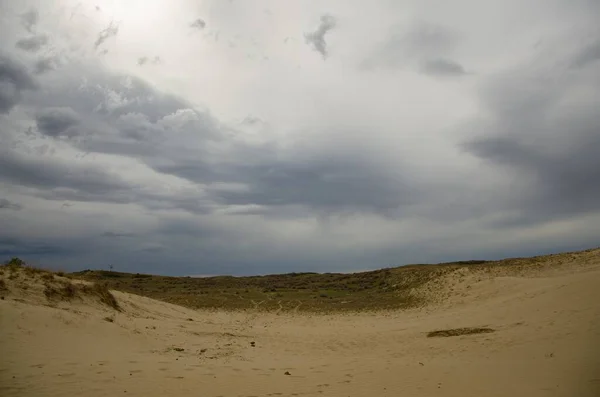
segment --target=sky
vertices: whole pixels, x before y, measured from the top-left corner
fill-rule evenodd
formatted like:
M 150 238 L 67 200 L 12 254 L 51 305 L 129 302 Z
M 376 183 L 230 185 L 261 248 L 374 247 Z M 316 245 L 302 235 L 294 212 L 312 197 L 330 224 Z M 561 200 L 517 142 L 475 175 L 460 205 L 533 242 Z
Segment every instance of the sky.
M 600 2 L 593 0 L 456 0 L 291 1 L 263 0 L 112 0 L 84 1 L 0 0 L 0 258 L 20 257 L 30 263 L 64 271 L 96 268 L 173 275 L 243 275 L 310 271 L 349 272 L 415 263 L 433 263 L 463 259 L 495 259 L 590 248 L 600 244 Z

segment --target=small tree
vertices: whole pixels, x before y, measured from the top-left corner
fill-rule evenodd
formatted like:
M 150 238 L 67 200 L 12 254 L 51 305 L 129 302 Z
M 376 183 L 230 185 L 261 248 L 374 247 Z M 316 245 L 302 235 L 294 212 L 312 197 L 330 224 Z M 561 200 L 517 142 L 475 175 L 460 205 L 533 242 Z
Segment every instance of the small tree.
M 112 273 L 114 267 L 112 266 L 114 265 L 109 265 L 109 269 Z
M 25 262 L 19 258 L 18 257 L 14 257 L 5 263 L 7 266 L 20 267 L 24 266 L 25 264 Z

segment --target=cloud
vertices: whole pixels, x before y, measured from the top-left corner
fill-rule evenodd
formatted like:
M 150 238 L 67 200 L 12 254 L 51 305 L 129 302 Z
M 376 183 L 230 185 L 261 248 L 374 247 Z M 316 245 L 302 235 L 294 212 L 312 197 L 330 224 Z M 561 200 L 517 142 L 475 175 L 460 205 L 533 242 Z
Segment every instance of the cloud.
M 320 19 L 320 23 L 316 30 L 312 32 L 308 32 L 304 34 L 305 42 L 318 52 L 325 58 L 328 56 L 327 44 L 325 40 L 325 35 L 330 31 L 335 28 L 336 24 L 336 20 L 333 16 L 329 15 L 322 15 Z
M 48 43 L 48 36 L 44 34 L 40 34 L 21 39 L 16 42 L 15 46 L 20 49 L 25 51 L 32 52 L 36 52 L 40 50 L 44 46 Z
M 28 238 L 0 236 L 0 256 L 9 257 L 15 257 L 30 258 L 35 257 L 54 258 L 67 257 L 77 253 L 81 253 L 90 248 L 89 242 L 81 239 L 47 238 Z
M 13 108 L 21 99 L 22 92 L 26 90 L 33 90 L 37 88 L 37 84 L 30 74 L 25 65 L 24 65 L 8 56 L 0 54 L 0 114 L 10 112 Z
M 600 60 L 600 40 L 598 40 L 581 49 L 575 58 L 571 61 L 571 66 L 575 68 L 581 68 Z
M 98 33 L 98 36 L 94 44 L 94 49 L 98 49 L 106 40 L 117 35 L 119 31 L 119 25 L 111 21 L 108 27 L 107 27 Z
M 199 18 L 198 18 L 189 25 L 190 27 L 195 29 L 202 30 L 206 27 L 206 23 L 203 19 Z
M 451 60 L 439 58 L 437 59 L 433 59 L 423 62 L 421 66 L 421 70 L 423 73 L 435 76 L 459 76 L 464 75 L 467 73 L 462 65 Z
M 467 151 L 484 160 L 491 166 L 497 167 L 515 178 L 514 183 L 505 189 L 510 193 L 502 203 L 505 209 L 514 214 L 505 225 L 535 224 L 541 222 L 600 211 L 600 187 L 594 181 L 600 168 L 600 158 L 594 149 L 600 145 L 600 117 L 597 111 L 600 106 L 600 100 L 593 92 L 584 88 L 586 79 L 600 79 L 600 67 L 578 72 L 554 69 L 552 75 L 545 74 L 537 64 L 492 78 L 481 92 L 489 117 L 474 122 L 470 128 L 486 132 L 476 134 L 463 145 Z
M 134 197 L 143 205 L 158 208 L 178 208 L 192 213 L 205 214 L 219 211 L 231 214 L 262 214 L 304 211 L 315 211 L 322 215 L 337 213 L 377 213 L 388 216 L 401 209 L 410 206 L 423 196 L 422 186 L 407 173 L 383 169 L 369 158 L 369 150 L 359 143 L 355 145 L 348 140 L 348 130 L 316 145 L 309 140 L 301 141 L 285 150 L 279 149 L 274 141 L 251 141 L 245 133 L 223 125 L 208 112 L 196 110 L 184 100 L 164 94 L 132 76 L 110 74 L 101 68 L 95 72 L 86 75 L 87 85 L 81 89 L 79 82 L 69 78 L 70 72 L 66 69 L 63 90 L 54 90 L 46 102 L 58 105 L 45 108 L 36 114 L 36 124 L 41 134 L 50 137 L 83 137 L 67 141 L 76 148 L 88 153 L 125 156 L 137 160 L 156 172 L 203 186 L 201 197 L 164 198 L 132 192 L 123 198 L 122 186 L 113 187 L 118 193 L 107 187 L 104 196 L 85 187 L 81 192 L 63 192 L 49 195 L 53 199 L 90 201 L 126 202 Z M 256 117 L 244 119 L 242 125 L 260 134 L 269 126 Z M 335 155 L 337 140 L 345 140 L 346 153 Z
M 42 74 L 54 70 L 58 67 L 59 63 L 59 58 L 55 56 L 51 56 L 47 57 L 43 57 L 39 59 L 35 62 L 33 70 L 35 74 Z
M 445 26 L 421 21 L 417 21 L 406 26 L 396 25 L 384 40 L 380 43 L 376 47 L 363 62 L 363 66 L 369 69 L 378 68 L 390 68 L 394 69 L 414 65 L 423 73 L 433 75 L 456 75 L 465 74 L 464 67 L 451 59 L 454 50 L 461 40 L 461 35 L 456 31 Z
M 33 188 L 38 190 L 38 195 L 47 199 L 58 200 L 118 202 L 128 202 L 133 185 L 127 183 L 116 174 L 91 165 L 82 165 L 59 160 L 48 157 L 42 157 L 22 154 L 3 147 L 0 151 L 0 181 L 14 185 Z
M 3 198 L 0 198 L 0 210 L 4 209 L 13 210 L 20 210 L 23 208 L 21 204 L 15 203 Z
M 238 177 L 234 181 L 246 188 L 231 190 L 209 190 L 219 201 L 229 205 L 242 206 L 253 208 L 272 208 L 292 206 L 300 206 L 324 214 L 351 212 L 372 212 L 389 215 L 395 210 L 405 206 L 409 206 L 417 201 L 421 193 L 420 186 L 406 175 L 386 172 L 373 165 L 352 158 L 350 154 L 342 157 L 323 154 L 323 156 L 314 156 L 311 162 L 306 162 L 302 159 L 266 162 L 258 166 L 244 166 L 240 164 L 230 172 Z
M 117 232 L 107 231 L 103 233 L 102 232 L 102 237 L 111 238 L 118 238 L 129 237 L 133 237 L 136 236 L 132 233 L 127 233 Z
M 53 108 L 47 108 L 38 113 L 36 117 L 36 124 L 38 129 L 41 133 L 52 137 L 67 136 L 76 136 L 79 132 L 74 129 L 80 122 L 78 115 L 71 108 L 65 107 L 55 107 Z
M 27 31 L 32 32 L 34 27 L 36 26 L 39 20 L 39 14 L 37 10 L 36 9 L 32 9 L 28 11 L 21 14 L 20 15 L 21 22 L 24 27 L 25 27 Z
M 446 53 L 454 48 L 459 43 L 461 36 L 454 30 L 442 25 L 420 21 L 411 25 L 407 32 L 403 35 L 394 37 L 390 43 L 396 45 L 398 50 L 405 51 L 410 54 L 421 55 Z
M 152 57 L 154 58 L 149 58 L 145 56 L 144 57 L 140 57 L 137 62 L 139 66 L 143 66 L 147 64 L 157 65 L 161 63 L 161 58 L 158 56 Z

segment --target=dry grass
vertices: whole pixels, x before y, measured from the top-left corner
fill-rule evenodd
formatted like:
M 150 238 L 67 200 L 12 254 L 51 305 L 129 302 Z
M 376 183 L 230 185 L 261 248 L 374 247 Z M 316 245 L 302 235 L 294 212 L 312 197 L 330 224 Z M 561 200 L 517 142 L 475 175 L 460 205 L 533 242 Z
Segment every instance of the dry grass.
M 433 331 L 428 333 L 426 337 L 450 337 L 468 335 L 476 334 L 489 333 L 495 332 L 495 330 L 490 328 L 470 328 L 460 328 L 443 330 Z
M 76 298 L 81 299 L 84 297 L 90 297 L 98 300 L 102 303 L 118 311 L 121 310 L 119 303 L 107 287 L 106 284 L 94 284 L 90 285 L 84 284 L 78 284 L 68 281 L 61 281 L 57 283 L 46 283 L 44 293 L 48 300 L 54 301 L 58 300 L 71 301 Z
M 34 280 L 41 280 L 44 287 L 44 294 L 49 301 L 71 301 L 75 299 L 92 298 L 116 310 L 121 311 L 119 303 L 109 289 L 107 283 L 103 282 L 88 283 L 76 282 L 66 279 L 72 277 L 61 272 L 56 273 L 27 265 L 25 262 L 18 258 L 13 258 L 0 267 L 2 278 L 0 278 L 0 292 L 8 289 L 5 277 L 9 280 L 21 279 L 20 289 L 25 290 L 29 289 L 29 283 Z
M 118 311 L 121 311 L 120 305 L 114 296 L 110 291 L 106 283 L 100 284 L 96 283 L 90 286 L 84 285 L 82 289 L 87 294 L 98 297 L 101 302 L 110 307 Z

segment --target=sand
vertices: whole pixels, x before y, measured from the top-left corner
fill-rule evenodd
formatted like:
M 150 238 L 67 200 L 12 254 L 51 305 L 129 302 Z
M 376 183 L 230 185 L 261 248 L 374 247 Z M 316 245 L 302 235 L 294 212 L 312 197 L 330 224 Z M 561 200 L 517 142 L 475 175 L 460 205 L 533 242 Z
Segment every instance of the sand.
M 49 305 L 31 280 L 14 280 L 8 283 L 11 292 L 0 303 L 0 396 L 112 396 L 119 395 L 154 396 L 345 396 L 600 396 L 600 258 L 579 266 L 571 266 L 519 276 L 493 275 L 489 277 L 471 275 L 466 267 L 420 292 L 430 294 L 433 304 L 418 309 L 373 314 L 329 315 L 248 312 L 240 313 L 196 311 L 138 296 L 114 292 L 124 311 L 119 313 L 95 301 L 76 301 Z M 428 332 L 462 327 L 485 327 L 495 332 L 449 337 L 427 337 Z

